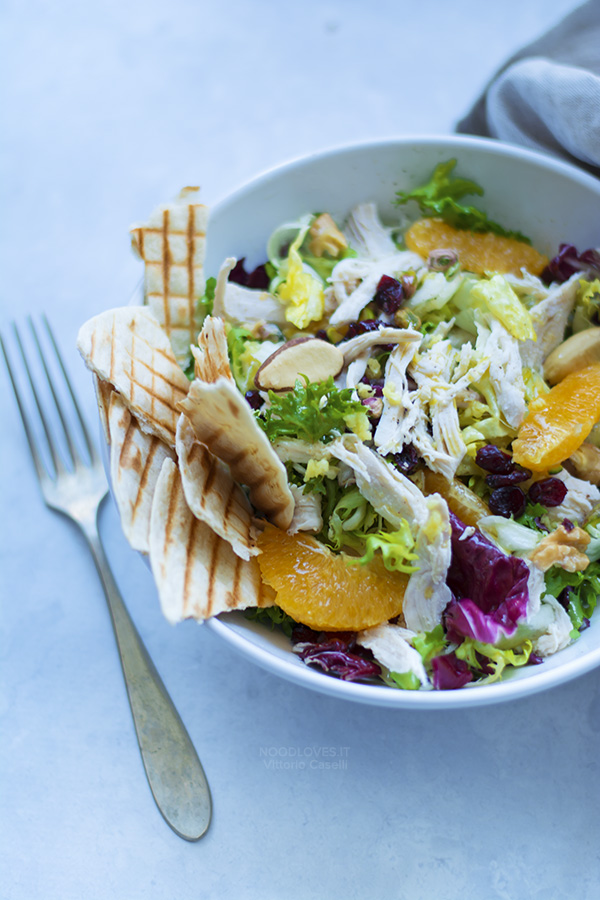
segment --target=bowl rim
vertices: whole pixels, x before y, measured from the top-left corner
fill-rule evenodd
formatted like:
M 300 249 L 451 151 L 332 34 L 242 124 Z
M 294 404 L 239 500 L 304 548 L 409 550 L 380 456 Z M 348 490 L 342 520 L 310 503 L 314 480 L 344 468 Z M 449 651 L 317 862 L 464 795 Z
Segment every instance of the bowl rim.
M 541 666 L 523 678 L 510 678 L 493 684 L 468 687 L 455 691 L 403 691 L 380 685 L 344 681 L 304 665 L 293 655 L 288 659 L 270 652 L 227 622 L 227 614 L 204 621 L 204 626 L 262 668 L 293 683 L 339 699 L 396 709 L 452 709 L 487 705 L 524 698 L 580 677 L 600 665 L 600 646 L 570 660 L 546 669 Z M 331 157 L 349 155 L 360 151 L 415 145 L 454 148 L 469 147 L 492 156 L 525 160 L 557 174 L 561 174 L 600 195 L 600 179 L 571 163 L 545 152 L 485 137 L 444 134 L 422 134 L 421 133 L 339 144 L 295 157 L 261 171 L 224 194 L 211 205 L 211 213 L 225 213 L 229 207 L 267 182 Z

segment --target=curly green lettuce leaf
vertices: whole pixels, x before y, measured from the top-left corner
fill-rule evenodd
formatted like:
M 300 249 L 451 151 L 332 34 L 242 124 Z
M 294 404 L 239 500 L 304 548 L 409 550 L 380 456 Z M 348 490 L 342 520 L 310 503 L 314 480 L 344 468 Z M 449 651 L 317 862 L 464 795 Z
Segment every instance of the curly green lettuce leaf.
M 344 491 L 328 514 L 326 522 L 326 538 L 331 547 L 338 551 L 345 547 L 359 549 L 364 546 L 364 534 L 380 519 L 371 505 L 355 486 Z
M 418 570 L 418 566 L 413 564 L 419 557 L 414 551 L 415 541 L 407 521 L 403 519 L 400 528 L 393 532 L 381 531 L 375 534 L 365 535 L 365 551 L 362 557 L 350 561 L 364 565 L 372 561 L 375 556 L 376 551 L 380 551 L 385 568 L 389 571 L 396 571 L 410 574 Z
M 498 681 L 501 677 L 507 666 L 520 667 L 528 663 L 533 647 L 532 642 L 526 639 L 520 647 L 509 649 L 501 649 L 494 645 L 481 642 L 471 638 L 467 638 L 456 648 L 455 653 L 458 658 L 466 662 L 476 675 L 483 673 L 483 677 L 477 683 L 481 685 Z
M 296 381 L 294 389 L 283 394 L 269 392 L 270 406 L 256 418 L 271 441 L 289 438 L 295 438 L 311 442 L 327 442 L 344 433 L 348 428 L 361 436 L 365 428 L 370 429 L 368 414 L 361 402 L 352 399 L 352 389 L 337 389 L 331 376 L 326 382 L 305 383 L 300 378 Z
M 418 203 L 423 215 L 429 217 L 440 217 L 448 224 L 458 229 L 476 232 L 491 232 L 500 236 L 508 237 L 530 244 L 530 239 L 518 231 L 508 230 L 498 223 L 492 220 L 482 211 L 475 207 L 462 204 L 458 202 L 463 196 L 473 194 L 482 196 L 484 192 L 483 188 L 475 182 L 467 179 L 452 177 L 452 172 L 456 165 L 456 158 L 438 165 L 427 183 L 409 192 L 396 192 L 396 205 L 401 205 L 413 199 Z
M 421 687 L 421 682 L 418 676 L 413 671 L 399 673 L 387 671 L 381 674 L 387 684 L 393 687 L 397 687 L 406 690 L 419 690 Z
M 573 626 L 572 638 L 576 638 L 585 620 L 590 618 L 596 608 L 598 597 L 600 593 L 600 562 L 591 562 L 584 571 L 570 573 L 558 566 L 551 567 L 545 574 L 546 591 L 559 599 L 567 606 L 567 610 Z
M 433 658 L 444 652 L 448 645 L 442 624 L 438 624 L 432 631 L 417 633 L 411 640 L 412 645 L 420 654 L 423 660 L 424 666 L 430 663 Z

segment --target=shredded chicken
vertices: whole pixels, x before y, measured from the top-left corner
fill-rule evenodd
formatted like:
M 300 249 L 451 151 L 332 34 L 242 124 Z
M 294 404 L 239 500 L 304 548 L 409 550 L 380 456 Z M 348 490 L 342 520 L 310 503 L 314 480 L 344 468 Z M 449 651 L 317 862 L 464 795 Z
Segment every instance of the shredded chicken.
M 553 520 L 560 521 L 566 518 L 576 524 L 581 524 L 590 514 L 592 510 L 600 501 L 600 490 L 588 481 L 572 475 L 563 468 L 555 477 L 563 481 L 567 488 L 567 493 L 563 503 L 548 510 Z
M 410 645 L 410 639 L 415 636 L 413 631 L 397 625 L 389 624 L 383 624 L 357 633 L 357 643 L 371 650 L 376 660 L 391 672 L 399 674 L 412 673 L 417 677 L 422 685 L 427 685 L 429 682 L 420 653 Z
M 575 302 L 581 273 L 576 273 L 563 284 L 553 286 L 546 297 L 537 304 L 530 310 L 531 318 L 537 341 L 527 340 L 521 343 L 520 350 L 522 365 L 540 373 L 545 358 L 563 341 L 566 327 Z
M 504 326 L 494 317 L 489 317 L 489 322 L 485 325 L 478 323 L 478 336 L 475 349 L 481 352 L 482 356 L 489 359 L 489 377 L 501 413 L 506 421 L 512 428 L 517 429 L 525 417 L 527 409 L 519 346 L 520 342 L 510 334 Z
M 572 623 L 567 613 L 555 597 L 546 593 L 543 605 L 546 609 L 550 608 L 553 615 L 552 621 L 543 634 L 533 641 L 533 651 L 540 656 L 544 657 L 549 656 L 566 647 L 571 641 Z
M 371 259 L 379 259 L 393 255 L 398 251 L 391 236 L 390 229 L 384 227 L 380 221 L 376 205 L 372 203 L 362 203 L 355 207 L 349 216 L 346 228 L 347 235 L 352 246 L 358 253 L 360 257 Z
M 420 256 L 409 251 L 399 251 L 394 248 L 393 254 L 385 257 L 372 260 L 346 258 L 336 265 L 331 275 L 330 280 L 338 306 L 329 319 L 332 326 L 346 324 L 357 319 L 364 308 L 372 300 L 382 275 L 396 276 L 406 271 L 421 267 L 424 263 Z
M 229 322 L 236 324 L 254 325 L 258 323 L 266 322 L 282 325 L 286 323 L 284 306 L 271 294 L 265 291 L 245 287 L 233 282 L 228 281 L 229 274 L 236 264 L 235 258 L 227 258 L 218 273 L 213 304 L 213 315 L 218 316 Z
M 439 495 L 434 494 L 426 498 L 427 516 L 426 524 L 420 529 L 417 535 L 415 550 L 419 558 L 417 564 L 420 568 L 411 575 L 405 592 L 403 604 L 403 613 L 407 627 L 416 631 L 430 631 L 442 621 L 442 613 L 451 599 L 451 592 L 446 583 L 446 577 L 451 558 L 451 530 L 447 503 Z
M 288 530 L 288 534 L 295 534 L 300 531 L 319 533 L 323 526 L 323 521 L 321 513 L 321 495 L 313 492 L 309 493 L 305 493 L 303 488 L 294 485 L 290 485 L 290 489 L 294 498 L 295 504 L 293 518 Z

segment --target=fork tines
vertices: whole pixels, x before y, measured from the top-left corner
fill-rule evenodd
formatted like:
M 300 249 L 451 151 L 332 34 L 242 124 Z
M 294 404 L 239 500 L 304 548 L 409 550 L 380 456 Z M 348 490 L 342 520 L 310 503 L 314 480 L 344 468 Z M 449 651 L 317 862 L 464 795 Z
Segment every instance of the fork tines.
M 41 325 L 36 326 L 31 316 L 27 317 L 28 337 L 22 337 L 16 323 L 12 322 L 12 341 L 0 333 L 0 343 L 39 479 L 50 477 L 54 480 L 61 472 L 97 462 L 98 456 L 84 419 L 55 339 L 46 316 L 41 315 Z M 9 353 L 9 343 L 14 345 Z

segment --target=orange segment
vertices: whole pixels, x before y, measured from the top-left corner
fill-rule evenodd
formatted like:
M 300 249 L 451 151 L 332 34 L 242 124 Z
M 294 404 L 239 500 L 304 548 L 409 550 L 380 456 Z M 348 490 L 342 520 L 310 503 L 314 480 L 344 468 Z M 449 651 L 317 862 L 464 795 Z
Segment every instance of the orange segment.
M 457 479 L 450 481 L 440 474 L 425 468 L 424 473 L 424 494 L 439 493 L 446 501 L 450 510 L 465 524 L 471 526 L 477 526 L 480 519 L 491 514 L 487 505 L 474 491 Z
M 349 557 L 345 554 L 335 554 L 312 537 L 301 533 L 290 535 L 268 523 L 258 539 L 258 545 L 262 553 L 257 557 L 264 582 L 277 591 L 276 602 L 285 612 L 296 620 L 316 630 L 331 631 L 357 631 L 380 624 L 400 614 L 408 578 L 404 573 L 387 571 L 379 558 L 365 565 L 348 563 Z
M 452 249 L 457 253 L 462 267 L 468 271 L 482 275 L 488 272 L 521 274 L 521 267 L 525 267 L 531 274 L 540 275 L 548 262 L 548 258 L 526 243 L 490 233 L 477 233 L 457 229 L 436 218 L 425 218 L 415 222 L 406 233 L 405 238 L 406 244 L 409 249 L 425 257 L 432 251 L 438 249 Z
M 585 440 L 600 417 L 600 364 L 596 363 L 568 375 L 545 395 L 536 399 L 530 404 L 528 413 L 519 430 L 517 438 L 513 443 L 513 460 L 537 473 L 561 463 L 574 453 Z

